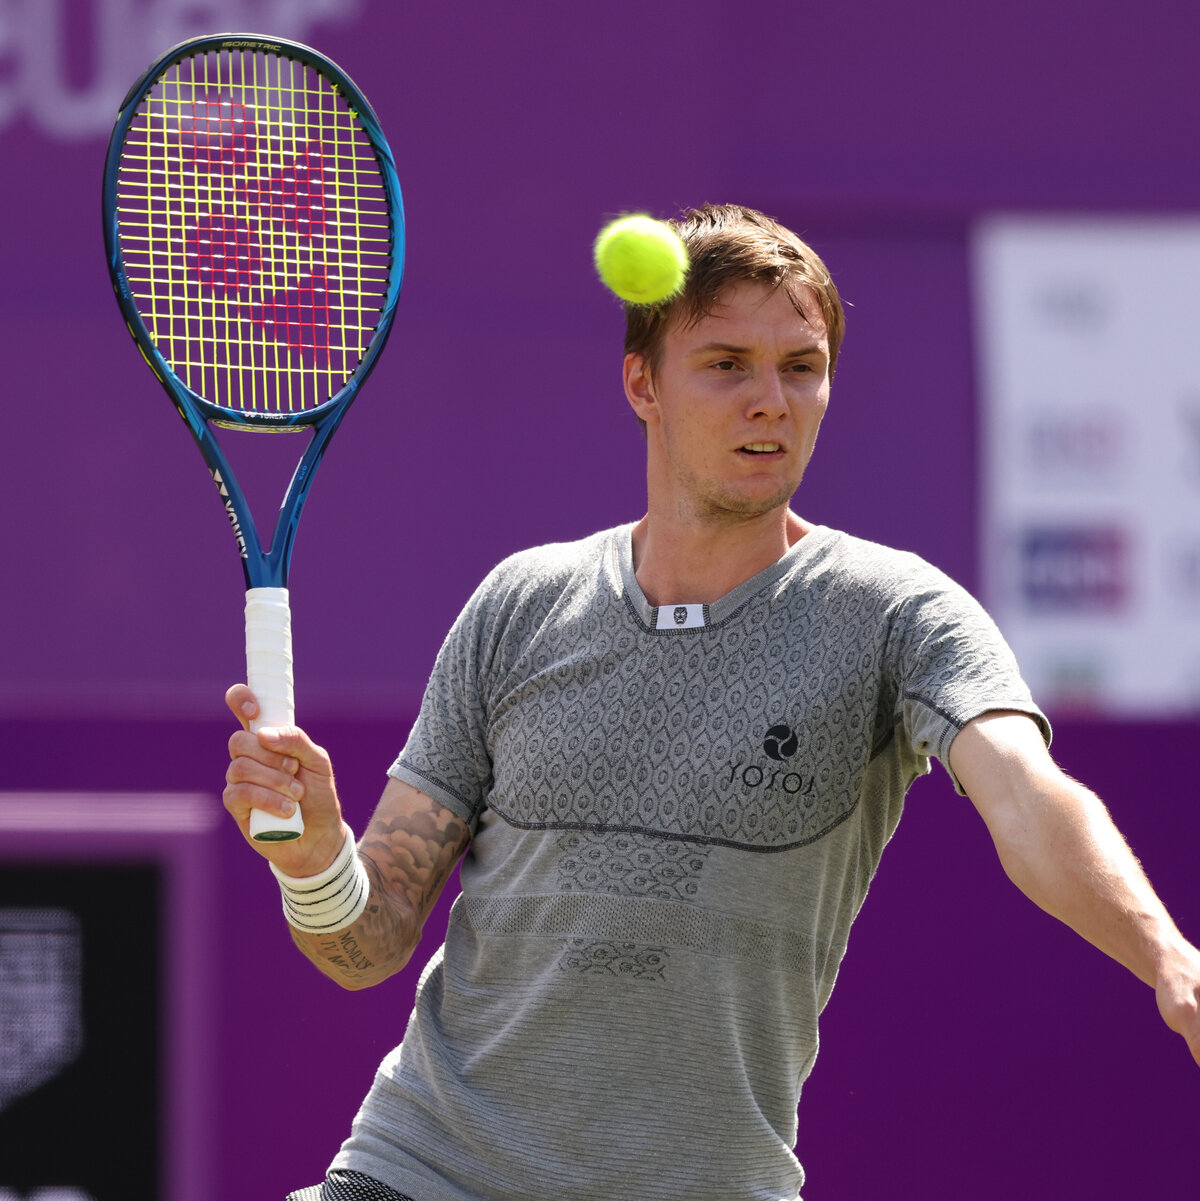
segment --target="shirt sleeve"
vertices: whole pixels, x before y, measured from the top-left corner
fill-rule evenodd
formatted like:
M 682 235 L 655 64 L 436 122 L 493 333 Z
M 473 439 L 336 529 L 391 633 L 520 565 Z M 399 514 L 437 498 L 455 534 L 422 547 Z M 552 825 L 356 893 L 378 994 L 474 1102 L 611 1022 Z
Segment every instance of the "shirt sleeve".
M 477 590 L 451 628 L 437 656 L 417 719 L 401 752 L 388 771 L 389 776 L 404 781 L 448 807 L 474 830 L 492 784 L 492 764 L 486 731 L 485 672 L 491 655 L 499 615 L 496 611 L 495 572 Z
M 889 651 L 897 684 L 898 724 L 916 754 L 937 758 L 950 775 L 957 792 L 966 794 L 949 766 L 950 744 L 966 724 L 983 713 L 1005 710 L 1029 714 L 1049 745 L 1051 725 L 1036 704 L 1021 674 L 1015 657 L 992 618 L 970 594 L 935 569 L 923 564 L 898 606 Z

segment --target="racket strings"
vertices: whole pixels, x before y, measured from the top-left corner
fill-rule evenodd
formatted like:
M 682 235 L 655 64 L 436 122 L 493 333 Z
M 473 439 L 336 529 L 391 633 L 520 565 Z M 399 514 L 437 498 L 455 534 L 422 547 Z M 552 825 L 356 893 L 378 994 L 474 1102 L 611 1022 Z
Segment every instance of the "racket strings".
M 337 393 L 362 359 L 385 305 L 393 247 L 391 211 L 374 149 L 357 116 L 334 85 L 308 66 L 282 56 L 235 50 L 202 54 L 174 64 L 148 93 L 125 138 L 117 184 L 118 237 L 134 301 L 163 358 L 188 387 L 213 404 L 245 414 L 297 413 L 313 409 Z

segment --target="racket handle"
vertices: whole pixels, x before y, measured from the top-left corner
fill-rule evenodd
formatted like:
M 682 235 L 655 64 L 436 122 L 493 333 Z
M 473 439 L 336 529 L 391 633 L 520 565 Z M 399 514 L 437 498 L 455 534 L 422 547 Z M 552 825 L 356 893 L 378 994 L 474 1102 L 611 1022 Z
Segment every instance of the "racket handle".
M 253 732 L 264 726 L 289 726 L 294 724 L 294 703 L 290 612 L 287 589 L 279 587 L 258 587 L 247 590 L 245 612 L 246 628 L 247 683 L 258 702 L 259 714 L 249 725 Z M 284 818 L 255 809 L 250 816 L 250 834 L 256 841 L 287 841 L 299 838 L 305 829 L 301 813 L 299 805 L 290 818 Z

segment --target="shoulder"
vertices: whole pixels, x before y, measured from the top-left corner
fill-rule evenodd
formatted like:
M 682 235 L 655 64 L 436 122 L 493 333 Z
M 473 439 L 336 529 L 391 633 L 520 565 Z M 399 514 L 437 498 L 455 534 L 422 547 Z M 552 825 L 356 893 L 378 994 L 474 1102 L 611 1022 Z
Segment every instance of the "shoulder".
M 844 587 L 860 589 L 885 601 L 898 602 L 933 593 L 964 594 L 963 588 L 941 570 L 913 552 L 894 548 L 827 527 L 817 527 L 806 539 L 817 535 L 817 542 L 806 561 L 814 577 Z
M 945 572 L 913 552 L 900 550 L 836 531 L 829 531 L 812 558 L 812 574 L 803 582 L 821 597 L 824 609 L 845 614 L 848 621 L 875 623 L 895 653 L 907 653 L 915 647 L 929 647 L 946 640 L 965 647 L 994 648 L 996 654 L 1009 654 L 999 629 L 980 601 Z
M 583 571 L 595 572 L 615 543 L 615 538 L 629 527 L 618 527 L 596 533 L 575 541 L 545 544 L 525 549 L 506 557 L 489 572 L 481 585 L 481 589 L 504 592 L 514 588 L 538 590 L 562 585 Z
M 576 541 L 547 544 L 525 549 L 508 556 L 489 571 L 467 604 L 464 615 L 485 614 L 502 622 L 515 611 L 529 612 L 552 607 L 565 592 L 582 587 L 594 587 L 605 575 L 605 566 L 616 562 L 613 556 L 617 538 L 628 531 L 628 526 L 598 532 Z

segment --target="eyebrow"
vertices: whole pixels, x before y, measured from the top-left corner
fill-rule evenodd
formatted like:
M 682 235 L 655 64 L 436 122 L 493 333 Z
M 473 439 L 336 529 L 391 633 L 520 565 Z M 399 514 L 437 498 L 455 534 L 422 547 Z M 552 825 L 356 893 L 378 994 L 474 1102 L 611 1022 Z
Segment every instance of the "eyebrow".
M 695 348 L 689 354 L 694 355 L 700 355 L 719 352 L 725 353 L 744 354 L 749 353 L 751 348 L 737 344 L 718 342 L 712 342 Z M 816 354 L 825 355 L 829 352 L 827 347 L 819 342 L 789 351 L 781 357 L 785 359 L 801 358 Z

